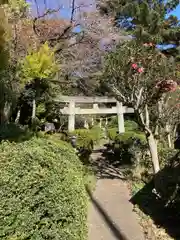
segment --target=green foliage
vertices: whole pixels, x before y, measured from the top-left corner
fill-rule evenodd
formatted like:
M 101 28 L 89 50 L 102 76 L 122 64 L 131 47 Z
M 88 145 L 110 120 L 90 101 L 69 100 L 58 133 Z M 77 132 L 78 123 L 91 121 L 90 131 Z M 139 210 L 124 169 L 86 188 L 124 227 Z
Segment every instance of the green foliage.
M 12 13 L 13 13 L 20 16 L 23 11 L 24 13 L 25 9 L 27 9 L 29 7 L 29 3 L 28 3 L 24 0 L 8 0 L 8 4 L 10 8 Z
M 1 4 L 5 4 L 9 1 L 7 0 L 0 0 L 0 6 Z
M 136 166 L 137 165 L 143 162 L 145 156 L 142 155 L 147 153 L 147 145 L 145 136 L 143 133 L 127 132 L 123 134 L 121 134 L 116 136 L 115 139 L 114 143 L 115 153 L 119 155 L 120 153 L 120 157 L 121 161 L 129 163 L 131 163 Z
M 79 147 L 87 147 L 91 149 L 92 146 L 93 148 L 93 145 L 98 144 L 100 141 L 102 137 L 102 132 L 100 128 L 93 128 L 91 129 L 79 129 L 75 130 L 72 134 L 77 136 L 77 143 Z
M 117 134 L 116 129 L 110 129 L 109 132 L 109 136 L 112 141 L 113 141 L 112 148 L 114 152 L 116 160 L 118 159 L 119 160 L 119 164 L 128 164 L 133 166 L 133 172 L 135 168 L 139 168 L 141 166 L 145 164 L 147 164 L 147 159 L 149 159 L 146 138 L 144 134 L 144 133 L 136 131 L 129 131 L 122 134 Z M 131 175 L 131 171 L 129 168 L 129 172 Z
M 78 129 L 73 132 L 69 134 L 69 136 L 74 135 L 76 135 L 77 139 L 77 147 L 79 150 L 79 157 L 84 164 L 87 164 L 89 161 L 90 156 L 95 145 L 99 144 L 100 141 L 102 137 L 102 133 L 100 128 L 93 128 L 91 129 Z M 70 140 L 70 139 L 71 138 L 67 139 Z
M 123 101 L 134 106 L 136 99 L 135 93 L 143 86 L 146 90 L 142 93 L 147 95 L 146 101 L 152 101 L 152 97 L 155 95 L 152 95 L 152 91 L 158 91 L 155 87 L 157 83 L 160 79 L 172 79 L 175 74 L 175 70 L 173 66 L 172 62 L 168 61 L 159 51 L 153 48 L 148 48 L 144 46 L 140 45 L 133 41 L 120 45 L 119 45 L 115 51 L 107 55 L 105 63 L 104 73 L 102 81 L 106 83 L 107 85 L 112 87 L 111 92 L 114 88 L 122 94 L 117 96 Z M 143 72 L 140 74 L 132 68 L 132 64 L 137 64 L 137 68 L 143 68 Z M 128 99 L 130 94 L 132 99 Z M 123 94 L 124 98 L 120 96 Z
M 4 70 L 8 63 L 9 57 L 8 39 L 9 31 L 10 30 L 8 24 L 8 20 L 5 13 L 3 8 L 1 6 L 0 8 L 0 63 L 1 61 L 0 67 L 0 71 Z
M 171 149 L 166 147 L 167 148 L 161 148 L 163 147 L 159 146 L 158 150 L 160 161 L 161 168 L 162 168 L 168 164 L 170 164 L 170 163 L 172 159 L 178 152 L 179 151 L 175 149 Z
M 61 133 L 50 135 L 46 135 L 42 132 L 41 132 L 37 134 L 39 135 L 37 136 L 44 138 L 50 139 L 55 143 L 61 147 L 63 140 L 64 145 L 68 147 L 66 148 L 71 148 L 69 141 L 70 140 L 68 135 Z M 87 166 L 83 166 L 84 181 L 84 185 L 87 186 L 88 186 L 89 189 L 93 190 L 95 186 L 96 179 L 93 171 L 92 168 L 86 165 Z M 87 150 L 85 147 L 85 153 L 83 153 L 80 155 L 80 159 L 84 161 L 87 160 L 88 162 L 89 155 L 87 154 Z M 84 158 L 87 157 L 87 159 Z M 91 154 L 91 149 L 90 152 Z
M 118 132 L 118 122 L 117 118 L 113 118 L 113 119 L 110 123 L 109 125 L 108 123 L 109 128 L 108 129 L 108 136 L 110 140 L 114 140 Z M 140 132 L 138 124 L 135 122 L 130 120 L 126 120 L 128 121 L 125 121 L 124 126 L 125 124 L 125 131 L 127 132 L 131 131 L 130 132 L 136 131 L 134 132 L 137 132 L 139 131 Z
M 132 196 L 136 195 L 144 186 L 145 184 L 141 181 L 135 181 L 137 182 L 132 181 L 131 190 L 131 192 Z
M 53 50 L 49 47 L 47 43 L 46 43 L 42 45 L 39 50 L 35 52 L 31 52 L 27 55 L 22 63 L 22 73 L 23 81 L 26 83 L 32 80 L 37 79 L 45 79 L 54 77 L 54 75 L 57 71 L 58 69 L 57 65 L 55 61 L 55 58 Z
M 158 103 L 162 96 L 166 96 L 168 91 L 170 92 L 171 90 L 168 86 L 168 81 L 172 79 L 172 83 L 177 85 L 175 81 L 178 81 L 176 74 L 175 68 L 173 62 L 170 62 L 164 55 L 160 53 L 158 49 L 148 47 L 141 45 L 134 41 L 131 41 L 118 46 L 116 50 L 109 54 L 107 56 L 104 66 L 104 72 L 102 80 L 102 84 L 104 84 L 109 88 L 109 93 L 113 95 L 117 100 L 121 101 L 125 105 L 132 106 L 135 110 L 135 115 L 138 126 L 145 130 L 145 126 L 146 122 L 142 120 L 146 118 L 145 112 L 149 114 L 150 123 L 150 127 L 153 134 L 154 134 L 155 129 L 153 126 L 160 123 L 163 117 L 159 114 L 158 107 Z M 167 89 L 157 85 L 162 82 L 166 86 L 167 83 Z M 169 111 L 169 105 L 167 108 L 166 114 Z M 147 125 L 146 128 L 150 128 Z M 167 118 L 167 114 L 165 115 Z
M 137 123 L 134 121 L 128 120 L 126 121 L 125 122 L 125 129 L 127 132 L 130 131 L 137 131 L 135 132 L 139 131 L 139 127 Z
M 166 44 L 169 43 L 173 43 L 178 44 L 179 28 L 179 22 L 177 17 L 170 14 L 177 6 L 180 2 L 178 0 L 168 1 L 163 1 L 155 0 L 151 1 L 147 0 L 142 1 L 136 0 L 109 0 L 104 4 L 100 4 L 100 9 L 102 13 L 113 16 L 115 21 L 117 25 L 123 28 L 131 34 L 135 36 L 139 41 L 147 42 L 162 43 Z M 101 3 L 102 1 L 98 1 Z M 169 15 L 167 18 L 167 14 Z
M 9 123 L 11 124 L 1 124 L 0 127 L 0 141 L 5 140 L 7 140 L 11 142 L 21 142 L 30 139 L 33 135 L 33 134 L 28 128 L 17 125 L 13 123 Z
M 171 149 L 168 149 L 164 150 L 164 148 L 161 152 L 161 159 L 164 160 L 164 165 L 161 171 L 157 174 L 156 179 L 156 190 L 160 195 L 166 206 L 174 207 L 176 210 L 176 214 L 179 214 L 180 198 L 179 190 L 180 184 L 179 177 L 180 173 L 180 169 L 179 160 L 180 160 L 179 155 L 180 157 L 179 152 Z
M 146 142 L 146 138 L 144 134 L 145 133 L 140 132 L 142 133 L 132 131 L 132 132 L 130 131 L 128 132 L 126 132 L 122 134 L 117 135 L 115 138 L 115 140 L 117 143 L 120 142 L 133 141 L 135 139 L 139 140 L 142 144 L 145 144 Z
M 118 129 L 116 128 L 109 128 L 108 131 L 108 138 L 113 141 L 114 139 L 115 141 L 115 137 L 117 136 Z
M 55 143 L 52 139 L 34 138 L 32 140 L 17 144 L 12 144 L 5 142 L 0 145 L 0 180 L 1 184 L 0 201 L 0 238 L 5 240 L 16 239 L 20 240 L 31 239 L 38 240 L 42 239 L 81 240 L 87 239 L 86 230 L 87 198 L 84 186 L 84 174 L 82 166 L 75 154 L 73 150 L 68 143 L 59 141 Z

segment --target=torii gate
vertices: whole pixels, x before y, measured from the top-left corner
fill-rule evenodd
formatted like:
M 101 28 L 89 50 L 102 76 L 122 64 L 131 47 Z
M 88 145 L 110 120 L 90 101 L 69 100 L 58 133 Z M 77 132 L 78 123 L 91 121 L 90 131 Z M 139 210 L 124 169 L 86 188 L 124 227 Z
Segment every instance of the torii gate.
M 69 106 L 62 109 L 60 109 L 60 112 L 65 115 L 69 115 L 68 122 L 68 131 L 71 132 L 75 130 L 75 115 L 88 115 L 107 114 L 117 114 L 118 118 L 118 129 L 119 133 L 123 133 L 125 132 L 124 123 L 124 113 L 134 113 L 134 109 L 123 106 L 121 102 L 118 102 L 115 98 L 101 97 L 95 97 L 75 96 L 60 96 L 58 100 L 57 98 L 55 101 L 68 103 Z M 106 108 L 99 108 L 98 104 L 100 103 L 116 103 L 116 107 Z M 76 107 L 76 103 L 84 103 L 82 104 L 88 103 L 92 103 L 93 107 L 89 109 L 82 108 L 78 107 Z

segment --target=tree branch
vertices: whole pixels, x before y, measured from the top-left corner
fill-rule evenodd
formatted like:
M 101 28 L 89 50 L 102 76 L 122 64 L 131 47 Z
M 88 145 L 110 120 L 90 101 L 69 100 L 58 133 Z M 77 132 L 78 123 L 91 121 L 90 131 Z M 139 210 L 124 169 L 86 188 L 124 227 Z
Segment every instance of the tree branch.
M 144 88 L 143 86 L 140 90 L 138 95 L 137 96 L 137 101 L 135 107 L 137 110 L 139 107 L 141 102 L 143 90 L 144 90 Z
M 36 23 L 38 20 L 43 18 L 48 15 L 53 13 L 57 13 L 62 7 L 61 5 L 58 9 L 48 9 L 41 15 L 37 14 L 39 15 L 33 19 L 33 29 L 35 33 L 38 37 L 40 37 L 38 33 Z
M 75 0 L 72 0 L 72 4 L 71 17 L 70 22 L 72 25 L 74 18 L 74 14 L 76 9 L 75 8 Z
M 121 100 L 121 101 L 126 102 L 126 98 L 125 97 L 118 89 L 111 85 L 111 86 L 108 87 L 110 88 L 112 93 L 116 96 L 118 96 L 118 99 L 120 96 Z
M 149 114 L 148 107 L 146 103 L 145 108 L 145 116 L 146 122 L 145 123 L 146 127 L 150 128 L 149 127 L 150 123 Z

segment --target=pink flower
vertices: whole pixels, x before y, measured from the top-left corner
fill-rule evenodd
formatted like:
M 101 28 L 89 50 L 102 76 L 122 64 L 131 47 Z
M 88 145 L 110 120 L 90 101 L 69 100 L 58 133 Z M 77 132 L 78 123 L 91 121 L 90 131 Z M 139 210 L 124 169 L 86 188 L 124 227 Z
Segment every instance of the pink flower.
M 144 43 L 143 46 L 147 47 L 148 45 L 148 43 Z
M 133 69 L 137 69 L 138 67 L 136 63 L 135 63 L 131 65 Z
M 137 71 L 140 73 L 144 72 L 144 68 L 142 67 L 140 67 L 140 69 L 139 67 Z

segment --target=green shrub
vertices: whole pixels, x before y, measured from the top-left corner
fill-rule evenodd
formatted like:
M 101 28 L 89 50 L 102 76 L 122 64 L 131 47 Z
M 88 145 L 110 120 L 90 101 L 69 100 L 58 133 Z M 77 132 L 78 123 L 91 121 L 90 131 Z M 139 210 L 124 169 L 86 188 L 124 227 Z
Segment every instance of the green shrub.
M 131 131 L 139 131 L 139 127 L 137 123 L 134 121 L 128 120 L 126 121 L 125 122 L 125 128 L 126 132 Z
M 126 120 L 124 124 L 125 126 L 126 131 L 138 131 L 139 129 L 138 124 L 134 121 L 130 120 Z M 112 128 L 116 129 L 117 132 L 118 129 L 118 119 L 116 116 L 115 118 L 111 118 L 113 119 L 108 123 L 108 127 L 111 129 L 114 129 Z
M 72 135 L 76 135 L 77 139 L 77 148 L 81 148 L 86 149 L 90 151 L 93 149 L 93 137 L 90 131 L 91 130 L 77 129 L 79 130 L 75 130 L 72 134 Z
M 14 239 L 23 240 L 28 239 L 33 240 L 50 239 L 73 240 L 83 240 L 87 239 L 86 221 L 87 205 L 87 198 L 84 186 L 84 171 L 82 165 L 69 144 L 65 142 L 50 140 L 52 139 L 34 138 L 29 141 L 17 144 L 13 143 L 3 142 L 0 146 L 0 183 L 1 187 L 0 196 L 0 238 L 6 240 Z
M 180 156 L 179 151 L 171 149 L 161 149 L 160 155 L 161 159 L 161 161 L 164 160 L 161 164 L 162 168 L 161 169 L 156 175 L 156 190 L 159 194 L 166 205 L 166 206 L 170 205 L 169 206 L 177 208 L 176 212 L 179 214 L 180 208 L 180 194 L 179 190 L 180 186 Z
M 146 140 L 145 136 L 141 133 L 129 132 L 125 132 L 125 133 L 117 135 L 115 138 L 114 143 L 114 150 L 116 154 L 120 156 L 121 161 L 134 164 L 135 165 L 139 164 L 142 160 L 143 156 L 143 153 L 145 153 L 147 148 Z
M 69 135 L 76 135 L 77 137 L 77 147 L 80 148 L 89 149 L 91 151 L 93 148 L 93 146 L 99 143 L 102 137 L 102 134 L 101 129 L 97 128 L 94 128 L 90 129 L 78 129 L 76 130 L 72 133 Z
M 144 134 L 142 133 L 132 131 L 132 132 L 130 131 L 128 132 L 126 132 L 122 134 L 118 134 L 115 138 L 115 142 L 117 143 L 122 142 L 129 142 L 129 144 L 133 142 L 135 141 L 133 140 L 137 140 L 142 144 L 146 144 L 146 138 Z
M 133 121 L 128 120 L 126 121 L 125 122 L 125 131 L 126 133 L 129 132 L 134 135 L 134 134 L 138 134 L 138 133 L 142 135 L 142 132 L 140 131 L 137 123 Z M 114 141 L 116 136 L 118 135 L 118 127 L 112 127 L 114 128 L 109 128 L 108 131 L 108 136 L 110 140 Z
M 108 123 L 108 127 L 111 128 L 117 128 L 118 124 L 118 117 L 117 116 L 113 116 L 109 122 Z
M 170 163 L 173 158 L 179 151 L 175 149 L 165 148 L 163 148 L 159 147 L 158 149 L 159 157 L 161 168 L 168 164 L 170 164 Z
M 119 162 L 119 165 L 125 164 L 126 166 L 128 163 L 129 167 L 124 172 L 127 177 L 140 178 L 141 180 L 141 177 L 145 170 L 147 164 L 149 165 L 150 160 L 145 134 L 139 131 L 132 131 L 126 132 L 122 134 L 117 134 L 116 130 L 114 129 L 110 129 L 109 132 L 109 136 L 110 138 L 113 142 L 110 147 L 113 150 L 114 154 L 114 158 L 116 163 Z
M 28 128 L 20 126 L 15 124 L 11 123 L 9 124 L 0 125 L 0 141 L 5 140 L 13 141 L 15 142 L 19 142 L 30 139 L 33 135 L 33 134 Z
M 117 136 L 118 129 L 116 128 L 109 128 L 108 131 L 108 138 L 113 141 L 114 141 L 116 136 Z

